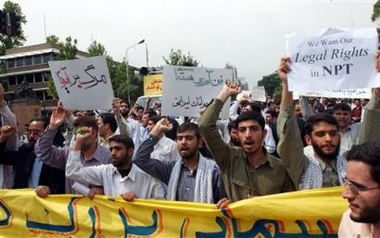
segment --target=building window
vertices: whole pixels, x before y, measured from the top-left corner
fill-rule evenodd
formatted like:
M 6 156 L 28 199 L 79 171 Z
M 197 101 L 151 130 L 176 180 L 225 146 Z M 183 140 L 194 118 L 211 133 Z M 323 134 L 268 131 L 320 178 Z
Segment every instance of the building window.
M 20 67 L 24 65 L 24 58 L 22 57 L 18 58 L 16 60 L 16 67 Z
M 24 75 L 20 75 L 16 76 L 17 78 L 17 84 L 20 85 L 24 79 Z
M 34 65 L 41 64 L 41 55 L 35 55 L 33 56 L 34 64 L 36 64 Z
M 48 54 L 44 54 L 43 57 L 43 63 L 49 63 L 47 62 L 52 60 L 51 54 L 49 52 Z
M 8 80 L 8 84 L 11 85 L 16 85 L 16 77 L 14 76 L 9 76 Z
M 32 65 L 33 61 L 32 63 L 32 56 L 29 56 L 25 57 L 25 66 L 29 66 Z
M 33 83 L 33 74 L 27 74 L 26 76 L 26 80 L 31 84 Z
M 9 59 L 7 60 L 8 68 L 14 68 L 15 66 L 15 60 L 13 59 Z
M 35 81 L 36 83 L 39 82 L 43 82 L 43 78 L 41 73 L 37 73 L 33 76 L 35 77 Z

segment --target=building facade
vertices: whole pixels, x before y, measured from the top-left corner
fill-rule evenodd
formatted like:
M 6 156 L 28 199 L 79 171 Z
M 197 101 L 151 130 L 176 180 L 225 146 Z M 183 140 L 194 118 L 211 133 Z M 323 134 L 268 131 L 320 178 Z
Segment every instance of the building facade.
M 0 82 L 2 82 L 7 89 L 5 93 L 6 99 L 13 112 L 15 113 L 18 121 L 18 132 L 21 134 L 25 132 L 25 125 L 33 118 L 39 117 L 47 111 L 57 105 L 57 101 L 48 95 L 48 79 L 51 75 L 48 63 L 50 61 L 57 60 L 60 50 L 60 46 L 56 44 L 46 43 L 22 47 L 7 49 L 5 55 L 0 56 L 0 60 L 5 62 L 6 68 L 6 73 L 0 75 Z M 77 58 L 83 58 L 87 56 L 86 52 L 78 51 L 76 57 Z

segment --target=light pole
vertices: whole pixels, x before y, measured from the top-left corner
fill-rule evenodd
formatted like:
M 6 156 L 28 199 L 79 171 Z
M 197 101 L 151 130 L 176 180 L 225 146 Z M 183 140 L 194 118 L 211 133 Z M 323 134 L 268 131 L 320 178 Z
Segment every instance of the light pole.
M 149 68 L 148 61 L 148 49 L 147 42 L 145 42 L 146 57 L 146 67 Z
M 127 48 L 125 53 L 126 55 L 126 76 L 128 87 L 127 86 L 128 101 L 129 105 L 131 103 L 130 96 L 130 85 L 129 76 L 129 72 L 128 65 L 129 67 L 128 58 L 128 50 L 136 46 L 145 42 L 145 39 L 144 39 L 140 41 L 139 42 L 134 44 Z

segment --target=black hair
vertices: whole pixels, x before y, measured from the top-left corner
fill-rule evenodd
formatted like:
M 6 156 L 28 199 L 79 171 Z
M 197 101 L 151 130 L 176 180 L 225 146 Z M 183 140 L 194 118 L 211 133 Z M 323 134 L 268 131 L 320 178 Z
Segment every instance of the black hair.
M 324 112 L 322 113 L 318 113 L 313 115 L 309 117 L 305 124 L 305 134 L 311 136 L 311 134 L 313 130 L 313 126 L 320 122 L 325 122 L 331 125 L 332 125 L 336 126 L 337 130 L 339 130 L 339 126 L 338 122 L 335 117 L 330 114 Z
M 149 117 L 149 121 L 151 121 L 155 124 L 157 124 L 158 121 L 161 120 L 162 117 L 161 116 L 155 115 L 156 116 Z
M 40 117 L 36 117 L 38 118 L 34 118 L 29 121 L 29 124 L 35 121 L 37 122 L 41 122 L 43 123 L 43 127 L 46 129 L 50 122 L 49 122 L 48 118 Z
M 353 145 L 350 150 L 346 152 L 346 157 L 347 161 L 357 161 L 362 162 L 370 166 L 370 172 L 371 176 L 376 182 L 380 184 L 380 141 L 375 141 L 377 142 L 368 142 L 358 145 Z
M 265 122 L 264 118 L 261 113 L 254 111 L 247 111 L 242 113 L 237 117 L 236 122 L 237 127 L 238 127 L 239 123 L 243 121 L 249 120 L 253 120 L 258 122 L 262 129 L 263 131 L 265 127 Z
M 227 128 L 228 126 L 228 130 L 230 133 L 233 128 L 236 129 L 237 127 L 236 121 L 234 120 L 233 120 L 229 122 Z
M 190 122 L 185 122 L 180 125 L 179 126 L 177 129 L 177 134 L 185 131 L 194 131 L 197 138 L 200 139 L 201 137 L 200 132 L 199 134 L 199 129 L 197 124 Z
M 95 118 L 91 116 L 85 116 L 81 117 L 78 117 L 74 120 L 73 125 L 75 127 L 91 127 L 97 134 L 98 130 L 98 126 L 97 122 Z
M 117 130 L 118 126 L 117 122 L 113 113 L 103 113 L 98 116 L 102 119 L 104 125 L 105 124 L 109 124 L 110 128 L 110 129 L 113 133 Z
M 110 142 L 116 142 L 121 143 L 127 148 L 125 149 L 133 148 L 134 150 L 134 144 L 133 139 L 126 135 L 114 135 L 107 140 Z
M 333 112 L 338 111 L 336 110 L 346 111 L 351 113 L 351 109 L 349 105 L 345 103 L 338 103 L 334 105 L 332 109 Z
M 277 117 L 278 115 L 276 111 L 272 110 L 268 110 L 264 113 L 267 114 L 269 114 L 273 117 Z

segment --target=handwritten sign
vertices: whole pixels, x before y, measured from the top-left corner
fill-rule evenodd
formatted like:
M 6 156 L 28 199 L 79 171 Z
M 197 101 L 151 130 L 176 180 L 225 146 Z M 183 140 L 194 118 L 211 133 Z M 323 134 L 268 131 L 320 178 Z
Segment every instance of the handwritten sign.
M 111 81 L 108 70 L 105 56 L 94 57 L 81 59 L 62 61 L 49 61 L 49 66 L 59 98 L 67 109 L 90 110 L 107 109 L 111 109 L 112 99 L 114 98 Z
M 163 98 L 162 101 L 162 114 L 170 116 L 179 116 L 200 117 L 200 111 L 205 108 L 212 98 L 216 97 L 225 82 L 225 80 L 232 79 L 232 70 L 228 69 L 218 69 L 175 66 L 164 66 Z M 230 99 L 225 104 L 220 115 L 221 118 L 228 118 L 228 112 L 230 103 Z
M 312 31 L 293 34 L 289 36 L 286 43 L 287 53 L 292 60 L 291 65 L 292 71 L 288 74 L 289 89 L 300 93 L 330 90 L 335 89 L 360 88 L 370 88 L 380 86 L 379 74 L 375 68 L 376 60 L 375 55 L 378 44 L 378 36 L 375 28 L 365 28 L 361 29 L 350 30 L 338 29 L 329 29 L 322 31 Z
M 266 94 L 264 86 L 255 86 L 257 87 L 252 87 L 251 94 L 251 98 L 253 101 L 266 102 L 267 98 L 266 99 Z
M 294 92 L 293 95 L 293 99 L 295 100 L 299 99 L 299 96 L 319 97 L 334 98 L 353 98 L 366 99 L 370 99 L 371 97 L 371 89 L 365 88 L 361 88 L 363 89 L 344 89 L 328 90 L 321 92 L 306 92 L 300 93 Z
M 162 95 L 163 81 L 163 75 L 161 74 L 157 74 L 153 75 L 148 75 L 144 76 L 144 94 L 145 96 L 152 95 Z

